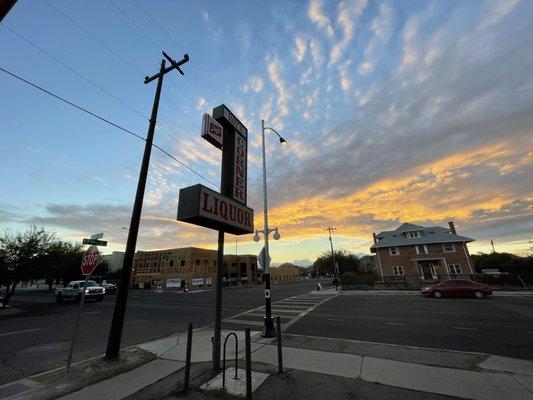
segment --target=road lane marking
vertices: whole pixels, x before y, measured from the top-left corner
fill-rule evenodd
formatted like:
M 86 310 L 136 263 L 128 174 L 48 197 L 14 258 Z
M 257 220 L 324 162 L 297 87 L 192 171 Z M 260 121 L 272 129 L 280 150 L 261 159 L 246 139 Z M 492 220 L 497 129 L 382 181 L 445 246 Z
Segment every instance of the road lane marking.
M 337 319 L 331 318 L 333 319 L 326 319 L 329 321 L 340 322 L 345 320 L 342 319 Z
M 83 314 L 85 315 L 92 315 L 99 314 L 103 311 L 91 311 L 93 312 L 87 312 Z
M 463 330 L 476 331 L 477 329 L 477 328 L 461 327 L 452 327 L 452 329 Z
M 238 319 L 225 319 L 224 321 L 225 323 L 229 323 L 245 325 L 250 325 L 263 326 L 265 322 L 261 321 L 244 320 Z
M 385 322 L 386 325 L 401 326 L 405 326 L 406 324 L 401 323 L 389 322 Z
M 31 332 L 40 330 L 40 328 L 32 328 L 34 329 L 30 329 L 18 331 L 9 332 L 0 334 L 0 336 L 5 336 L 17 334 L 22 333 Z

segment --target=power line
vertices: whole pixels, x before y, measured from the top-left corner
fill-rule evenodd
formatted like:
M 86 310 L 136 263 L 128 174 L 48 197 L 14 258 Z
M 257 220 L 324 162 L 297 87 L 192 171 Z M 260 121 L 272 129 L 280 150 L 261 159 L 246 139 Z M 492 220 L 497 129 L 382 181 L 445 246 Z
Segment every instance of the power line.
M 67 14 L 58 8 L 47 0 L 45 0 L 45 3 L 73 24 L 90 37 L 118 58 L 128 65 L 143 77 L 144 77 L 143 72 L 132 63 L 118 53 L 97 37 L 77 22 Z
M 131 62 L 121 55 L 119 53 L 97 37 L 97 36 L 91 33 L 88 29 L 84 27 L 67 14 L 52 4 L 48 0 L 44 0 L 47 4 L 79 29 L 107 50 L 116 57 L 125 63 L 142 77 L 144 78 L 145 74 L 136 66 Z M 200 129 L 199 124 L 195 123 L 189 115 L 176 103 L 165 93 L 163 93 L 164 97 L 176 107 L 196 128 Z M 147 119 L 147 117 L 143 115 L 143 117 Z
M 126 103 L 86 76 L 73 67 L 67 64 L 44 49 L 29 39 L 25 37 L 11 28 L 2 22 L 1 25 L 12 33 L 32 46 L 44 54 L 72 72 L 104 93 L 117 101 L 127 108 L 134 112 L 146 120 L 149 119 L 140 111 Z
M 154 23 L 166 36 L 169 40 L 173 43 L 183 52 L 184 50 L 180 44 L 176 42 L 164 27 L 160 24 L 157 21 L 137 0 L 134 0 L 138 7 L 142 9 L 143 11 Z M 224 101 L 221 95 L 215 87 L 211 83 L 208 79 L 203 73 L 195 62 L 192 60 L 190 61 L 210 87 L 224 104 Z
M 161 46 L 149 35 L 147 34 L 145 30 L 136 23 L 132 18 L 128 16 L 126 12 L 119 7 L 113 0 L 109 0 L 126 19 L 148 40 L 152 43 L 157 50 L 163 50 Z M 189 79 L 187 75 L 185 75 L 185 78 L 189 84 L 193 87 L 199 96 L 204 100 L 210 107 L 211 105 L 208 100 L 203 95 L 195 84 Z M 148 14 L 148 15 L 153 21 L 153 18 Z M 178 47 L 182 47 L 179 44 Z M 145 11 L 144 8 L 140 7 Z
M 51 96 L 60 101 L 65 103 L 101 121 L 110 125 L 143 141 L 147 140 L 144 137 L 124 127 L 117 123 L 110 121 L 110 120 L 68 100 L 16 74 L 0 66 L 0 71 L 1 71 L 38 90 Z M 171 154 L 156 144 L 152 145 L 163 153 L 201 178 L 218 188 L 219 186 Z

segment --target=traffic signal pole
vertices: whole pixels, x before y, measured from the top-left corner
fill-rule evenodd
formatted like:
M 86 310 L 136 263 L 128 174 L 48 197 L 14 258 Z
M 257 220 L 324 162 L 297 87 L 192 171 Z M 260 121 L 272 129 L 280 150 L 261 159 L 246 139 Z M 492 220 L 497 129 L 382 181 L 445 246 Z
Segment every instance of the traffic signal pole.
M 163 54 L 170 63 L 171 67 L 165 67 L 166 63 L 164 58 L 161 62 L 160 72 L 150 77 L 145 77 L 144 83 L 146 84 L 156 79 L 158 80 L 145 146 L 137 188 L 128 235 L 120 280 L 113 315 L 105 357 L 109 360 L 116 359 L 119 355 L 129 287 L 140 221 L 152 147 L 163 80 L 164 75 L 171 70 L 177 69 L 183 76 L 184 72 L 179 67 L 189 61 L 187 53 L 183 59 L 177 62 L 172 59 L 163 51 Z

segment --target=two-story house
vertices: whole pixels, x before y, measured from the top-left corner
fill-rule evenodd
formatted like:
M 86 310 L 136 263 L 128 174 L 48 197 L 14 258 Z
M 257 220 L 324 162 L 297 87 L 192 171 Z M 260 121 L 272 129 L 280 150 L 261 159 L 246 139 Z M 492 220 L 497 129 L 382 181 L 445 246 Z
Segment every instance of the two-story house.
M 425 227 L 408 223 L 403 224 L 394 231 L 384 231 L 374 235 L 374 244 L 370 247 L 371 252 L 376 254 L 376 259 L 379 273 L 383 279 L 387 277 L 417 277 L 423 281 L 437 281 L 474 273 L 467 246 L 468 242 L 474 241 L 474 239 L 458 235 L 455 229 L 453 222 L 449 222 L 449 228 L 437 227 Z

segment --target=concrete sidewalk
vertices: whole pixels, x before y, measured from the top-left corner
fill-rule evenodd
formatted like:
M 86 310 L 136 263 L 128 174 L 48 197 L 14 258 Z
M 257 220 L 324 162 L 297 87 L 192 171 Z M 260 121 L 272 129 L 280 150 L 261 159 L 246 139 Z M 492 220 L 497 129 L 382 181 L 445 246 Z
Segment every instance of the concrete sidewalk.
M 339 398 L 351 398 L 356 395 L 361 399 L 443 399 L 458 398 L 482 400 L 533 400 L 533 361 L 513 359 L 485 354 L 426 349 L 404 346 L 295 335 L 283 335 L 283 354 L 284 374 L 277 374 L 277 348 L 273 340 L 260 338 L 259 332 L 252 332 L 252 358 L 256 391 L 259 399 L 280 398 L 279 387 L 286 387 L 293 399 L 308 399 L 330 397 L 337 393 Z M 100 398 L 112 400 L 129 399 L 155 399 L 173 395 L 182 383 L 186 345 L 186 333 L 145 343 L 137 347 L 139 352 L 149 352 L 155 359 L 133 369 L 94 383 L 66 395 L 55 397 L 64 400 L 80 400 Z M 211 342 L 212 330 L 208 328 L 194 330 L 192 358 L 193 363 L 192 390 L 185 398 L 213 398 L 219 391 L 212 392 L 204 389 L 217 389 L 220 385 L 220 375 L 213 378 L 209 372 L 212 347 Z M 243 384 L 244 332 L 236 332 L 238 337 L 239 379 L 233 381 L 231 370 L 227 372 L 228 386 L 238 394 L 242 394 Z M 42 383 L 36 382 L 35 389 L 8 399 L 41 399 Z M 227 367 L 234 367 L 235 349 L 234 338 L 229 338 L 227 351 Z M 318 387 L 312 382 L 321 382 Z M 224 337 L 230 332 L 224 331 Z

